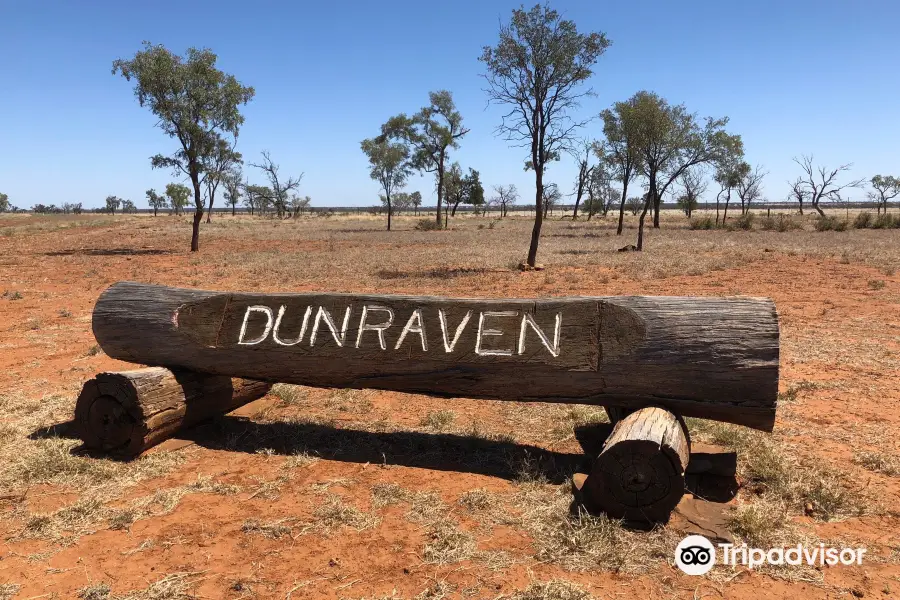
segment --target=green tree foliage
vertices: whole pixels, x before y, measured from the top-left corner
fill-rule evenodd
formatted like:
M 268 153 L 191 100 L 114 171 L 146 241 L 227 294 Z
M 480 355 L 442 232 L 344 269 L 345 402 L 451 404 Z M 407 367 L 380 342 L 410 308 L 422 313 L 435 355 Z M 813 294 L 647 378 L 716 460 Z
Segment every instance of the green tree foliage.
M 9 200 L 7 193 L 0 193 L 0 213 L 9 211 L 11 206 Z
M 610 44 L 604 33 L 579 33 L 573 21 L 562 19 L 559 14 L 548 6 L 535 5 L 531 10 L 514 9 L 509 23 L 501 25 L 498 44 L 493 47 L 484 47 L 480 60 L 486 65 L 489 100 L 509 107 L 497 130 L 510 142 L 528 147 L 530 151 L 524 166 L 535 171 L 535 220 L 527 260 L 529 266 L 535 266 L 544 213 L 543 204 L 545 187 L 543 179 L 548 163 L 559 159 L 561 151 L 570 144 L 577 128 L 584 123 L 573 122 L 570 113 L 590 90 L 581 90 L 580 86 L 591 77 L 593 66 Z
M 721 197 L 725 194 L 725 203 L 722 224 L 726 222 L 732 191 L 739 186 L 741 181 L 750 174 L 751 167 L 743 158 L 743 152 L 742 148 L 733 151 L 724 153 L 720 158 L 716 167 L 716 172 L 714 178 L 720 187 L 716 200 L 716 224 L 719 224 L 719 210 Z
M 106 212 L 114 215 L 116 210 L 121 206 L 122 200 L 114 195 L 106 196 L 105 203 L 105 208 Z
M 384 193 L 383 197 L 386 205 L 388 215 L 387 222 L 387 231 L 391 230 L 393 208 L 391 202 L 393 193 L 403 187 L 411 171 L 409 160 L 410 151 L 406 143 L 391 141 L 390 137 L 382 136 L 377 138 L 364 139 L 361 143 L 361 148 L 368 158 L 370 166 L 370 177 L 380 185 Z
M 621 235 L 623 230 L 624 214 L 629 183 L 634 179 L 638 172 L 640 156 L 640 125 L 635 107 L 639 100 L 637 95 L 628 100 L 615 103 L 612 108 L 602 111 L 601 116 L 604 124 L 603 130 L 606 141 L 603 147 L 605 151 L 604 156 L 611 166 L 616 177 L 621 181 L 622 189 L 617 230 L 617 235 Z
M 868 193 L 868 197 L 877 203 L 877 213 L 881 214 L 882 209 L 887 215 L 887 202 L 900 195 L 900 178 L 892 176 L 875 175 L 869 182 L 875 190 Z M 0 194 L 0 212 L 2 212 L 3 198 Z
M 456 108 L 450 92 L 444 90 L 429 93 L 430 104 L 411 117 L 403 113 L 389 119 L 382 127 L 382 133 L 379 139 L 399 140 L 411 146 L 410 165 L 413 170 L 435 173 L 437 197 L 436 224 L 441 225 L 441 208 L 444 198 L 446 165 L 449 158 L 449 150 L 458 148 L 460 139 L 470 131 L 462 125 L 462 116 Z
M 132 214 L 137 213 L 137 208 L 132 200 L 125 199 L 121 199 L 122 207 L 122 213 L 127 214 Z
M 421 192 L 415 191 L 409 194 L 409 202 L 414 209 L 416 216 L 419 208 L 421 206 L 423 198 Z
M 120 59 L 113 62 L 112 74 L 120 73 L 128 81 L 135 81 L 134 91 L 140 105 L 148 107 L 158 119 L 158 125 L 167 136 L 178 139 L 180 148 L 167 157 L 159 153 L 150 160 L 153 168 L 170 168 L 189 177 L 193 188 L 195 208 L 190 251 L 199 251 L 199 228 L 204 208 L 200 187 L 212 156 L 217 152 L 220 140 L 236 139 L 244 119 L 238 108 L 248 103 L 254 96 L 254 88 L 241 85 L 236 78 L 216 68 L 216 55 L 208 49 L 188 48 L 185 58 L 175 54 L 162 46 L 144 42 L 144 50 L 138 51 L 131 60 Z
M 151 188 L 145 192 L 147 198 L 148 206 L 153 209 L 154 218 L 157 215 L 158 210 L 166 208 L 167 203 L 165 197 L 157 194 L 155 190 Z
M 176 215 L 179 215 L 187 205 L 192 191 L 185 185 L 178 183 L 171 183 L 166 185 L 165 196 L 169 199 L 169 203 Z
M 652 207 L 654 211 L 654 227 L 658 227 L 659 212 L 661 199 L 675 181 L 688 169 L 697 165 L 716 163 L 726 154 L 741 155 L 743 146 L 740 136 L 728 134 L 724 128 L 728 121 L 727 117 L 718 119 L 706 118 L 703 123 L 698 122 L 696 115 L 688 112 L 684 105 L 672 105 L 656 94 L 642 90 L 632 97 L 632 114 L 637 124 L 638 170 L 648 180 L 649 188 L 645 204 L 640 216 L 638 231 L 637 250 L 643 250 L 643 227 L 647 211 Z
M 232 216 L 236 215 L 236 207 L 241 199 L 242 193 L 242 174 L 239 165 L 233 165 L 225 174 L 223 178 L 223 185 L 225 189 L 224 196 L 226 204 L 232 208 Z
M 273 191 L 267 186 L 252 184 L 245 184 L 244 187 L 246 194 L 244 201 L 245 205 L 250 209 L 251 215 L 256 214 L 265 215 L 271 206 L 271 198 L 274 197 Z
M 214 150 L 202 159 L 203 161 L 205 192 L 208 200 L 207 223 L 211 222 L 211 216 L 216 192 L 220 184 L 224 184 L 232 168 L 237 167 L 242 163 L 242 155 L 234 150 L 236 142 L 236 137 L 231 141 L 219 137 L 215 142 Z
M 737 191 L 741 204 L 742 215 L 748 215 L 753 201 L 758 200 L 762 195 L 762 182 L 767 173 L 761 165 L 756 165 L 754 168 L 746 170 L 738 183 Z

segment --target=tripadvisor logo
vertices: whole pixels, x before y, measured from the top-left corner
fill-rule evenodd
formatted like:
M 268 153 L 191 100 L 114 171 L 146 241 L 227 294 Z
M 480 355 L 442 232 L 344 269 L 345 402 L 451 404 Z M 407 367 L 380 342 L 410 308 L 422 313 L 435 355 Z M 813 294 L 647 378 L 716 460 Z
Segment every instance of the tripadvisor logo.
M 805 547 L 801 544 L 787 548 L 774 548 L 767 550 L 749 547 L 745 544 L 738 546 L 731 544 L 718 544 L 722 552 L 721 561 L 723 565 L 741 565 L 753 569 L 765 564 L 798 566 L 802 564 L 813 566 L 833 566 L 838 564 L 847 565 L 861 565 L 867 548 L 826 548 L 824 544 L 809 548 Z M 717 561 L 716 549 L 708 539 L 699 535 L 690 535 L 679 543 L 675 551 L 675 564 L 687 575 L 703 575 L 710 571 Z
M 691 535 L 683 539 L 675 549 L 675 563 L 683 572 L 689 575 L 702 575 L 711 570 L 716 561 L 715 547 L 705 536 Z

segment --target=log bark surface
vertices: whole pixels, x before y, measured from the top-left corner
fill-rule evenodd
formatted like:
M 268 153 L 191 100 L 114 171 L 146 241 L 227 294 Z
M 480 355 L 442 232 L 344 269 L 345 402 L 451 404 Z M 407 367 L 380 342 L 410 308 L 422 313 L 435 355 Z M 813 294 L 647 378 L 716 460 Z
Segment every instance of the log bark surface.
M 121 457 L 132 457 L 171 437 L 180 430 L 215 416 L 224 414 L 265 395 L 272 388 L 270 383 L 157 367 L 129 371 L 101 373 L 85 383 L 76 403 L 75 420 L 78 433 L 87 448 L 99 450 Z
M 337 294 L 266 294 L 209 292 L 125 282 L 115 284 L 102 293 L 93 312 L 93 330 L 100 347 L 111 357 L 144 364 L 178 366 L 200 372 L 324 387 L 371 388 L 437 395 L 508 400 L 582 403 L 635 409 L 661 405 L 679 414 L 719 420 L 771 431 L 775 418 L 779 361 L 778 317 L 772 300 L 761 298 L 621 297 L 588 297 L 545 299 L 456 299 L 432 297 Z
M 684 474 L 690 458 L 690 445 L 685 426 L 680 419 L 668 411 L 656 406 L 638 410 L 622 419 L 616 426 L 606 442 L 581 490 L 588 508 L 604 512 L 613 518 L 654 523 L 666 521 L 684 494 Z

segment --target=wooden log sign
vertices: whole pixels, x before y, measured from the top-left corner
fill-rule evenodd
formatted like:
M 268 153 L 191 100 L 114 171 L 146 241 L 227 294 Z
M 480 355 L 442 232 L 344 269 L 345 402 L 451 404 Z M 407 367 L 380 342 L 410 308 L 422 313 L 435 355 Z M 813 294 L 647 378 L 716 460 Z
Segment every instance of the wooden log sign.
M 584 403 L 637 409 L 650 405 L 662 406 L 682 415 L 709 418 L 771 431 L 775 417 L 779 359 L 779 329 L 773 301 L 759 298 L 628 297 L 586 297 L 543 299 L 458 299 L 388 295 L 223 293 L 123 282 L 104 290 L 93 311 L 93 332 L 101 348 L 113 358 L 150 365 L 177 366 L 207 373 L 324 387 L 371 388 L 437 395 L 507 400 Z

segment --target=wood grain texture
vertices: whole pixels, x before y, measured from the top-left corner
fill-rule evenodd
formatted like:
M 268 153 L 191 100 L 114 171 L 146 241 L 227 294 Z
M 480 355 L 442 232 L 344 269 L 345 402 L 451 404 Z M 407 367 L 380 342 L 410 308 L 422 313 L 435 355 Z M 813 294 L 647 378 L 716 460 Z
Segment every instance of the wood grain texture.
M 613 518 L 647 522 L 665 522 L 684 494 L 684 473 L 690 458 L 690 446 L 686 430 L 681 420 L 667 410 L 656 407 L 648 407 L 636 411 L 625 417 L 617 424 L 608 438 L 590 473 L 580 489 L 585 503 L 591 509 L 604 512 Z
M 93 330 L 100 347 L 111 357 L 147 365 L 178 366 L 201 372 L 324 387 L 371 388 L 437 395 L 506 400 L 584 403 L 633 409 L 661 405 L 679 414 L 719 420 L 771 431 L 774 424 L 778 383 L 779 335 L 777 314 L 772 300 L 756 298 L 626 297 L 585 297 L 542 299 L 454 299 L 430 297 L 335 294 L 260 294 L 211 292 L 123 282 L 104 290 L 94 307 Z M 556 317 L 560 319 L 559 335 L 555 336 Z M 372 329 L 391 321 L 383 331 Z
M 270 383 L 157 367 L 122 372 L 105 372 L 86 382 L 76 402 L 75 421 L 78 434 L 87 447 L 123 457 L 131 457 L 171 437 L 180 430 L 217 415 L 222 415 L 265 395 L 272 388 Z

